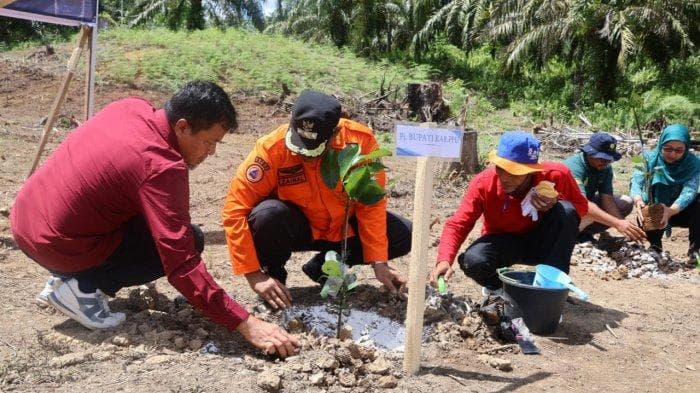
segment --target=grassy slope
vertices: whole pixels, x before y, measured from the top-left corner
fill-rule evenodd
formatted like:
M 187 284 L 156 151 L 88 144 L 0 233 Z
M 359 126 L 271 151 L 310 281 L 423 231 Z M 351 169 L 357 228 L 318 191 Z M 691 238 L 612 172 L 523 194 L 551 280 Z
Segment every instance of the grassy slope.
M 377 91 L 384 77 L 384 88 L 399 86 L 401 95 L 407 83 L 427 80 L 428 70 L 424 67 L 405 67 L 394 64 L 371 62 L 331 46 L 322 46 L 280 36 L 235 29 L 222 30 L 212 29 L 190 32 L 164 30 L 133 30 L 114 28 L 100 33 L 98 59 L 98 78 L 101 83 L 134 84 L 175 90 L 187 80 L 199 78 L 214 80 L 228 90 L 277 95 L 281 92 L 281 84 L 285 82 L 294 93 L 308 87 L 345 96 L 369 94 Z M 472 108 L 466 121 L 481 131 L 493 133 L 518 127 L 523 121 L 507 111 L 495 111 L 491 108 Z M 445 99 L 452 102 L 453 111 L 464 102 L 464 93 L 447 84 L 444 90 Z M 479 142 L 482 152 L 491 149 L 496 139 L 485 133 Z
M 236 29 L 221 30 L 211 29 L 190 32 L 162 29 L 144 30 L 116 28 L 100 31 L 98 41 L 97 82 L 101 84 L 121 84 L 175 91 L 188 80 L 197 79 L 214 80 L 230 92 L 242 92 L 267 96 L 279 96 L 284 82 L 294 94 L 306 88 L 311 88 L 348 97 L 375 94 L 384 80 L 385 89 L 397 89 L 401 100 L 407 83 L 429 80 L 427 66 L 408 67 L 384 62 L 372 62 L 331 46 L 313 44 L 281 36 Z M 466 99 L 469 104 L 464 120 L 468 126 L 480 130 L 479 149 L 482 156 L 496 145 L 498 134 L 504 130 L 531 126 L 526 118 L 514 115 L 510 110 L 495 110 L 486 100 L 466 91 L 459 82 L 449 81 L 443 85 L 443 96 L 449 103 L 454 116 L 462 118 L 465 114 L 460 110 Z M 393 145 L 393 134 L 380 135 L 382 143 L 389 146 Z M 76 37 L 71 37 L 65 45 L 72 47 Z M 7 52 L 21 52 L 26 46 L 21 46 Z
M 101 33 L 98 59 L 99 77 L 102 82 L 113 83 L 142 84 L 174 90 L 187 80 L 199 78 L 212 80 L 226 87 L 230 91 L 242 91 L 279 94 L 284 82 L 294 93 L 308 87 L 331 93 L 361 94 L 378 90 L 383 76 L 395 86 L 404 84 L 410 81 L 425 79 L 426 70 L 421 68 L 406 68 L 393 65 L 370 63 L 351 54 L 332 47 L 314 45 L 284 37 L 234 29 L 223 30 L 213 29 L 190 32 L 175 32 L 163 29 L 143 30 L 112 29 Z

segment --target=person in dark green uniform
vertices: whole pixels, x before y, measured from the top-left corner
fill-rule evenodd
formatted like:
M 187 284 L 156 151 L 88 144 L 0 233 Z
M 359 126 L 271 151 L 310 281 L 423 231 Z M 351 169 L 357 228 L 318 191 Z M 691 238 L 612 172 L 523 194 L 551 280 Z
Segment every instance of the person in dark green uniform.
M 579 241 L 593 241 L 593 234 L 600 233 L 611 227 L 632 240 L 641 241 L 646 237 L 644 231 L 635 224 L 624 219 L 631 211 L 633 206 L 631 197 L 624 195 L 613 195 L 613 170 L 610 164 L 620 159 L 622 155 L 616 151 L 617 145 L 617 140 L 609 134 L 604 132 L 598 132 L 593 134 L 587 143 L 581 147 L 580 151 L 563 162 L 571 171 L 581 191 L 587 197 L 589 207 L 588 214 L 582 218 L 579 227 L 580 234 Z

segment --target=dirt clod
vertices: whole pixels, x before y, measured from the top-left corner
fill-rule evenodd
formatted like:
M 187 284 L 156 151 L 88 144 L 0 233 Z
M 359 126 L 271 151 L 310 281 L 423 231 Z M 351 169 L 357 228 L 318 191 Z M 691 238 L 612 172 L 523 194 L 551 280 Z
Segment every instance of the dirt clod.
M 192 351 L 196 351 L 200 349 L 202 345 L 202 341 L 199 339 L 193 339 L 189 341 L 188 346 Z
M 324 384 L 325 380 L 325 376 L 323 372 L 319 372 L 309 376 L 309 382 L 314 386 L 320 386 Z
M 158 364 L 167 362 L 171 360 L 173 358 L 169 355 L 153 355 L 155 356 L 150 356 L 145 359 L 145 363 L 148 364 Z
M 336 358 L 332 355 L 328 353 L 322 352 L 319 356 L 317 360 L 317 366 L 322 369 L 335 369 L 340 365 Z
M 125 333 L 121 333 L 116 335 L 112 338 L 112 343 L 115 345 L 123 347 L 129 346 L 131 343 L 131 339 L 128 334 Z
M 373 374 L 385 375 L 388 374 L 391 368 L 391 364 L 383 357 L 379 357 L 374 361 L 366 366 L 367 371 Z
M 391 375 L 386 375 L 381 377 L 377 380 L 377 384 L 380 388 L 389 389 L 394 388 L 397 386 L 398 382 L 397 378 Z
M 367 347 L 358 344 L 351 341 L 346 347 L 349 351 L 352 357 L 360 360 L 365 361 L 369 360 L 371 361 L 375 359 L 376 355 L 375 351 Z
M 179 349 L 184 349 L 187 345 L 188 344 L 186 340 L 182 337 L 178 336 L 179 337 L 175 337 L 173 341 L 176 348 Z
M 74 365 L 87 361 L 92 358 L 89 352 L 80 352 L 76 353 L 71 353 L 56 357 L 52 358 L 49 362 L 49 366 L 56 368 L 61 368 Z
M 485 364 L 489 365 L 494 368 L 498 369 L 502 371 L 512 371 L 512 364 L 510 360 L 494 357 L 486 354 L 482 354 L 478 356 L 478 360 Z
M 206 338 L 209 334 L 209 332 L 201 327 L 196 329 L 195 334 L 197 336 L 200 338 Z
M 347 340 L 352 340 L 353 336 L 353 331 L 351 326 L 347 325 L 343 325 L 340 330 L 338 338 L 342 341 Z
M 345 387 L 352 387 L 356 385 L 357 381 L 355 375 L 347 371 L 343 371 L 338 374 L 338 380 L 341 385 Z
M 257 378 L 257 385 L 264 390 L 268 392 L 277 392 L 281 389 L 282 385 L 282 380 L 274 371 L 268 370 L 259 374 Z

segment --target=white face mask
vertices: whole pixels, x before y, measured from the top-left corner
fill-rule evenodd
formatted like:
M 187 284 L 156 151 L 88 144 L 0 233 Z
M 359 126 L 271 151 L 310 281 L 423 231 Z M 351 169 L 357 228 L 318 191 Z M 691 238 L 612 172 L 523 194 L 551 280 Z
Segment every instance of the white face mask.
M 310 150 L 298 147 L 292 144 L 291 139 L 291 132 L 287 131 L 285 139 L 285 143 L 287 148 L 291 151 L 297 154 L 307 157 L 318 157 L 324 153 L 327 142 L 326 140 L 316 148 L 312 150 Z

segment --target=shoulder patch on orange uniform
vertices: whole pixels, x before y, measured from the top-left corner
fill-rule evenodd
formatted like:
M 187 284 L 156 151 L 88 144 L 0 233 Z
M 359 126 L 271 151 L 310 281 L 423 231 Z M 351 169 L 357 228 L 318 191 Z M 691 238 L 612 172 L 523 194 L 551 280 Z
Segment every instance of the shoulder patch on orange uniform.
M 246 170 L 246 179 L 251 183 L 256 183 L 263 179 L 264 173 L 263 168 L 258 164 L 250 164 Z
M 269 170 L 270 168 L 269 164 L 262 158 L 258 156 L 256 156 L 254 160 L 254 162 L 260 166 L 263 170 Z

